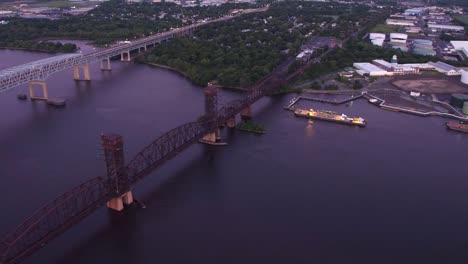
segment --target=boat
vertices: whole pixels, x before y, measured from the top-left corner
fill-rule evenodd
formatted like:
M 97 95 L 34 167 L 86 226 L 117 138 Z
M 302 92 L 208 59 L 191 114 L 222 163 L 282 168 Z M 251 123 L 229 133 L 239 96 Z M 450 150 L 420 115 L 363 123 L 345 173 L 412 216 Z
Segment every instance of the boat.
M 368 100 L 369 102 L 369 103 L 377 105 L 381 104 L 380 103 L 380 101 L 374 98 L 372 98 Z
M 452 121 L 450 121 L 446 123 L 447 128 L 449 129 L 463 132 L 468 133 L 468 124 L 463 122 L 463 121 L 458 122 Z
M 25 94 L 18 94 L 17 97 L 19 100 L 26 100 L 27 99 L 27 95 Z
M 309 110 L 305 109 L 297 109 L 293 112 L 296 116 L 308 118 L 335 122 L 344 124 L 353 125 L 361 127 L 365 127 L 367 123 L 366 120 L 360 117 L 349 117 L 344 114 L 339 114 L 335 112 L 310 109 Z

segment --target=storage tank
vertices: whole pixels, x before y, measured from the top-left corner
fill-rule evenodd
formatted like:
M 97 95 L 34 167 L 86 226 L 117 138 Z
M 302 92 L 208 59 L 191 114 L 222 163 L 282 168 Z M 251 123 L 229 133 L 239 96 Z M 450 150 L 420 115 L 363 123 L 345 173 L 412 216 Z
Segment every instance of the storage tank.
M 465 101 L 463 107 L 463 113 L 466 115 L 468 115 L 468 101 Z
M 463 71 L 461 75 L 461 82 L 465 84 L 468 84 L 468 73 L 467 71 Z

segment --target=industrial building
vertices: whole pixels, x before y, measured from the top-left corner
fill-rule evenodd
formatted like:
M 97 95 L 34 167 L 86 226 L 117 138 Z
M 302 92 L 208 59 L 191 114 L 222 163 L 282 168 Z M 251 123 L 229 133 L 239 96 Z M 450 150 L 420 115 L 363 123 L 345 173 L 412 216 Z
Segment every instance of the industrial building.
M 411 15 L 415 16 L 416 15 L 420 15 L 424 13 L 424 10 L 422 9 L 408 9 L 406 10 L 405 10 L 404 14 L 407 15 Z
M 468 56 L 468 41 L 450 41 L 450 43 L 454 48 L 456 50 L 461 51 L 467 58 Z
M 461 75 L 463 71 L 463 70 L 460 69 L 456 67 L 443 62 L 439 62 L 428 62 L 429 65 L 433 66 L 435 70 L 441 73 L 443 73 L 450 76 L 459 75 Z
M 371 39 L 372 44 L 379 46 L 383 46 L 384 40 L 385 42 L 386 35 L 381 33 L 370 33 L 369 36 L 370 41 Z
M 467 71 L 463 71 L 461 75 L 461 82 L 465 84 L 468 84 L 468 73 Z
M 468 95 L 464 94 L 452 94 L 450 101 L 450 104 L 456 107 L 462 108 L 464 114 L 468 115 Z
M 453 25 L 439 24 L 428 24 L 428 28 L 430 29 L 439 30 L 458 31 L 464 31 L 464 27 L 462 26 Z
M 390 25 L 407 26 L 415 26 L 414 22 L 413 21 L 405 20 L 391 19 L 387 19 L 386 22 L 386 24 Z
M 386 61 L 382 60 L 373 60 L 372 63 L 373 64 L 391 73 L 391 75 L 400 74 L 398 75 L 405 74 L 415 74 L 419 73 L 419 69 L 402 65 L 395 63 L 390 63 Z
M 361 75 L 378 76 L 389 76 L 393 74 L 373 64 L 369 63 L 354 63 L 353 65 L 357 70 L 356 72 Z
M 399 33 L 391 33 L 390 36 L 390 42 L 395 43 L 406 43 L 408 38 L 408 36 L 407 34 Z

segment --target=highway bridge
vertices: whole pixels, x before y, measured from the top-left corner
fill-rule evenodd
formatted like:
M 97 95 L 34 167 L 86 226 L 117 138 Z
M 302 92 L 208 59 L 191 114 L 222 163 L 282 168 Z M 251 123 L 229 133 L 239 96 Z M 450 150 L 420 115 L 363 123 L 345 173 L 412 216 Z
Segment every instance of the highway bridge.
M 120 56 L 121 61 L 131 61 L 130 53 L 136 50 L 139 52 L 142 50 L 146 51 L 148 47 L 152 47 L 158 44 L 169 40 L 175 37 L 192 34 L 193 31 L 204 25 L 228 20 L 248 13 L 263 12 L 267 10 L 269 6 L 264 7 L 255 9 L 246 9 L 235 15 L 229 15 L 219 18 L 210 20 L 206 22 L 193 24 L 177 28 L 161 33 L 156 34 L 125 44 L 119 44 L 110 48 L 87 54 L 69 54 L 56 56 L 45 59 L 32 62 L 0 71 L 0 93 L 25 83 L 29 83 L 29 94 L 31 99 L 47 100 L 48 96 L 46 80 L 48 76 L 66 69 L 73 67 L 73 79 L 78 80 L 91 81 L 89 69 L 89 64 L 100 62 L 100 67 L 102 71 L 111 70 L 110 58 Z M 34 96 L 34 86 L 41 86 L 43 91 L 42 96 Z

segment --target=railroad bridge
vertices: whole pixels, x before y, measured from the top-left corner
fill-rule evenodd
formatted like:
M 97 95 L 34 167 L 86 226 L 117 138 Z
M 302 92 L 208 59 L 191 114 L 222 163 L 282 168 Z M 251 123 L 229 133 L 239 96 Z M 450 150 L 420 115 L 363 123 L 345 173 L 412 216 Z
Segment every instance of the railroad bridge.
M 124 146 L 122 136 L 106 132 L 100 136 L 105 159 L 106 175 L 93 178 L 64 193 L 35 212 L 0 241 L 0 264 L 19 263 L 39 249 L 45 244 L 61 234 L 104 205 L 115 210 L 123 210 L 125 205 L 133 203 L 132 187 L 159 167 L 197 141 L 216 145 L 218 138 L 220 125 L 234 127 L 238 113 L 243 119 L 251 117 L 251 105 L 264 96 L 269 94 L 286 80 L 284 64 L 276 68 L 274 72 L 258 82 L 246 92 L 245 96 L 219 107 L 217 101 L 217 89 L 209 84 L 205 89 L 205 114 L 195 121 L 181 125 L 165 133 L 152 142 L 126 163 L 124 156 Z M 110 57 L 120 56 L 123 61 L 130 61 L 130 52 L 147 48 L 180 35 L 190 34 L 197 28 L 205 24 L 231 19 L 236 15 L 217 19 L 201 24 L 194 24 L 138 40 L 129 44 L 124 44 L 86 55 L 74 54 L 63 55 L 33 62 L 0 71 L 0 93 L 24 83 L 29 83 L 30 98 L 35 99 L 48 100 L 46 78 L 52 74 L 73 67 L 73 79 L 90 81 L 89 63 L 101 62 L 101 70 L 111 70 Z M 42 96 L 35 96 L 34 89 L 38 84 L 43 90 Z M 267 6 L 262 8 L 244 11 L 244 13 L 260 12 L 268 10 Z
M 220 107 L 217 103 L 217 88 L 209 84 L 204 90 L 205 98 L 205 114 L 196 121 L 181 125 L 165 133 L 152 142 L 126 163 L 124 157 L 124 146 L 122 137 L 116 134 L 108 133 L 101 134 L 101 142 L 104 153 L 106 169 L 106 175 L 93 178 L 64 193 L 38 210 L 31 216 L 19 225 L 0 242 L 0 264 L 19 263 L 39 249 L 45 244 L 59 235 L 105 204 L 109 208 L 120 211 L 127 205 L 133 203 L 132 187 L 167 161 L 171 159 L 194 143 L 201 142 L 212 144 L 217 144 L 219 126 L 234 127 L 238 113 L 243 118 L 251 118 L 251 105 L 281 85 L 286 80 L 284 67 L 278 67 L 274 72 L 260 81 L 250 89 L 241 99 L 232 101 Z

